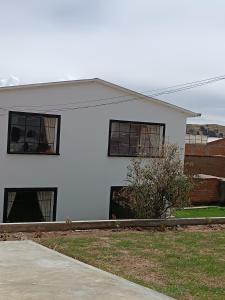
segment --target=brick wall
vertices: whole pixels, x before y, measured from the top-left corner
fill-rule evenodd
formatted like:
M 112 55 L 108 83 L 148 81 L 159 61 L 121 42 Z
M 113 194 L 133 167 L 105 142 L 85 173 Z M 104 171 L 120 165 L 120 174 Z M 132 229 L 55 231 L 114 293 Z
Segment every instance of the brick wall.
M 208 156 L 222 155 L 225 156 L 225 137 L 224 139 L 218 140 L 205 144 L 186 144 L 185 147 L 185 154 L 188 155 Z
M 218 177 L 225 178 L 225 139 L 218 140 L 205 144 L 185 144 L 185 172 L 189 172 L 190 168 L 195 174 L 202 174 L 211 175 L 207 177 L 196 180 L 196 186 L 194 190 L 191 195 L 191 200 L 192 204 L 213 204 L 219 201 L 221 196 L 220 185 L 220 179 L 211 177 L 210 176 L 214 176 Z
M 214 142 L 207 143 L 206 146 L 206 150 L 209 156 L 218 155 L 220 155 L 225 156 L 225 138 L 223 139 L 214 141 Z
M 185 144 L 185 155 L 194 155 L 205 156 L 206 154 L 206 144 Z
M 193 191 L 190 196 L 191 200 L 192 205 L 210 204 L 214 204 L 218 203 L 219 199 L 219 188 L 220 180 L 217 178 L 207 178 L 203 179 L 196 179 L 195 183 L 196 185 Z
M 188 169 L 188 166 L 191 164 L 193 171 L 197 174 L 204 174 L 216 176 L 225 178 L 225 156 L 200 156 L 186 155 L 185 158 L 185 171 L 189 170 Z

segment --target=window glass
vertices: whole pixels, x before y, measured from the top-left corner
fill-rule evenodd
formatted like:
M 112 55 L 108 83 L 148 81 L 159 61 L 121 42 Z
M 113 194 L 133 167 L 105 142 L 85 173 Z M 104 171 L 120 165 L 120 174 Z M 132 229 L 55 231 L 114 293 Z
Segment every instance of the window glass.
M 109 156 L 136 156 L 141 155 L 149 157 L 155 157 L 161 155 L 160 151 L 162 145 L 164 141 L 164 130 L 165 124 L 159 124 L 143 123 L 131 122 L 111 121 L 111 128 L 109 150 Z
M 118 122 L 116 123 L 112 123 L 111 131 L 114 132 L 115 131 L 119 131 L 119 123 Z
M 25 113 L 11 112 L 9 120 L 9 128 L 10 132 L 9 134 L 8 149 L 9 153 L 33 153 L 52 154 L 56 154 L 59 147 L 58 143 L 59 129 L 59 120 L 60 116 L 53 116 L 29 113 Z
M 44 222 L 51 221 L 55 220 L 55 212 L 54 207 L 56 210 L 56 188 L 46 188 L 40 189 L 30 188 L 24 189 L 19 188 L 17 189 L 6 189 L 6 194 L 4 206 L 4 217 L 3 215 L 4 222 Z
M 120 124 L 119 122 L 119 131 L 121 132 L 125 132 L 129 133 L 130 131 L 130 123 L 125 123 L 121 122 Z

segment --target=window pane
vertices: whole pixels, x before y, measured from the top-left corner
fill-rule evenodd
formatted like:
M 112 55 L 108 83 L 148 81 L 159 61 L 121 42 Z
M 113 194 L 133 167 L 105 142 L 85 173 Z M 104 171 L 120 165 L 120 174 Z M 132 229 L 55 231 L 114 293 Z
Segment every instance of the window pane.
M 119 148 L 118 154 L 121 155 L 128 155 L 129 153 L 129 145 L 127 144 L 119 144 L 118 150 Z
M 126 133 L 120 132 L 119 138 L 120 144 L 125 144 L 129 145 L 129 135 L 130 137 L 129 133 Z
M 119 132 L 112 132 L 111 135 L 110 150 L 110 154 L 116 154 L 114 155 L 118 154 L 119 137 Z
M 119 152 L 120 156 L 121 154 L 128 155 L 129 151 L 129 133 L 120 132 L 119 139 Z
M 11 120 L 11 124 L 23 125 L 24 127 L 25 123 L 25 116 L 20 114 L 14 113 L 13 112 Z
M 160 130 L 160 126 L 158 125 L 147 125 L 145 126 L 146 130 L 146 133 L 153 134 L 159 134 Z
M 39 205 L 42 213 L 43 219 L 43 221 L 51 221 L 53 213 L 53 206 L 54 196 L 54 192 L 48 191 L 41 191 L 37 192 L 37 193 Z
M 10 152 L 24 152 L 24 142 L 20 143 L 15 143 L 11 142 L 10 145 Z
M 129 149 L 129 155 L 134 156 L 138 155 L 139 153 L 139 147 L 137 146 L 130 146 Z
M 139 135 L 135 134 L 130 134 L 130 146 L 138 146 L 139 144 Z
M 120 123 L 120 132 L 129 132 L 130 130 L 130 123 Z
M 141 130 L 140 143 L 141 141 L 141 148 L 140 150 L 142 155 L 149 156 L 159 156 L 160 136 L 160 125 L 150 125 L 146 126 L 143 126 Z
M 38 151 L 39 149 L 39 144 L 37 143 L 31 143 L 25 142 L 24 145 L 24 152 L 32 152 L 30 153 L 35 152 L 40 152 Z
M 38 143 L 39 142 L 40 132 L 40 127 L 26 126 L 26 134 L 25 139 L 26 137 L 26 142 L 30 142 L 34 143 L 34 142 Z
M 146 128 L 142 128 L 140 136 L 140 146 L 143 147 L 149 147 L 153 146 L 152 143 L 151 138 L 151 134 L 150 134 L 146 132 Z
M 26 125 L 29 126 L 33 126 L 40 127 L 40 125 L 41 117 L 39 116 L 31 116 L 27 115 L 26 118 Z
M 133 133 L 139 134 L 141 126 L 141 124 L 139 124 L 131 123 L 131 127 L 130 132 Z
M 111 126 L 111 130 L 112 132 L 115 131 L 119 131 L 119 122 L 112 122 Z
M 15 143 L 19 142 L 24 141 L 24 126 L 14 125 L 11 128 L 11 136 L 10 138 L 11 142 Z
M 42 129 L 43 127 L 42 133 L 42 137 L 46 146 L 44 151 L 47 152 L 51 153 L 55 152 L 56 149 L 54 149 L 56 144 L 57 122 L 56 118 L 44 117 L 43 116 L 42 125 Z

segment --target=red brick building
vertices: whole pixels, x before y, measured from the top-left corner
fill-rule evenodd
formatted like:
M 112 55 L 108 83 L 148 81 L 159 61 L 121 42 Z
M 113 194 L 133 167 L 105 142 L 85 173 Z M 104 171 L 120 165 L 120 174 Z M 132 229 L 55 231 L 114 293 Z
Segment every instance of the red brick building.
M 187 166 L 191 167 L 195 174 L 201 174 L 198 179 L 196 179 L 197 184 L 195 189 L 191 195 L 191 200 L 193 204 L 204 204 L 225 203 L 225 188 L 224 190 L 225 182 L 225 138 L 204 144 L 185 144 L 185 170 L 187 171 Z

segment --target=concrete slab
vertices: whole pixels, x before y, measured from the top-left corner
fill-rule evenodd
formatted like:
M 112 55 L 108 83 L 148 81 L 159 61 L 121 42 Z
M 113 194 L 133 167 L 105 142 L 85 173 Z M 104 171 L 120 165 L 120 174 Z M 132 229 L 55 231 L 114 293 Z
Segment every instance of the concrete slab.
M 30 241 L 7 241 L 5 242 L 0 242 L 0 300 L 10 300 L 14 299 L 19 300 L 46 300 L 50 299 L 59 300 L 97 300 L 102 299 L 112 300 L 110 299 L 149 300 L 166 300 L 173 299 L 113 275 L 68 257 Z

